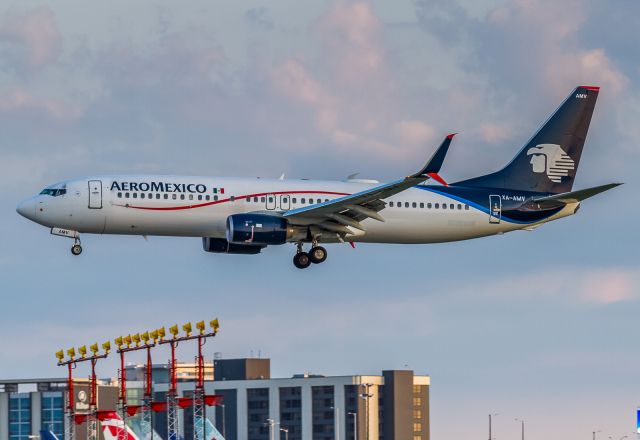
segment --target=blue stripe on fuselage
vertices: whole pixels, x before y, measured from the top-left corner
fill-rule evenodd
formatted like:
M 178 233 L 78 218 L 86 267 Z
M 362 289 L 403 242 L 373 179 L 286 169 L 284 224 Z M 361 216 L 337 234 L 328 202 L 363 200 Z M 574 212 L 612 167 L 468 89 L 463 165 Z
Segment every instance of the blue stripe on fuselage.
M 458 192 L 478 192 L 478 188 L 467 188 L 448 186 L 450 187 L 434 187 L 423 185 L 419 185 L 414 188 L 416 188 L 434 193 L 464 203 L 490 215 L 490 209 L 488 204 L 490 195 L 501 195 L 508 191 L 502 190 L 497 190 L 489 192 L 482 192 L 481 198 L 486 201 L 488 205 L 483 205 L 478 201 L 471 200 L 470 195 L 466 197 L 454 193 L 454 191 Z M 510 211 L 503 208 L 501 214 L 501 220 L 511 223 L 524 225 L 537 223 L 546 219 L 557 213 L 561 208 L 555 209 L 550 211 L 540 212 L 541 216 L 529 221 L 518 220 L 510 217 L 504 213 Z M 533 196 L 533 194 L 525 196 L 525 201 Z

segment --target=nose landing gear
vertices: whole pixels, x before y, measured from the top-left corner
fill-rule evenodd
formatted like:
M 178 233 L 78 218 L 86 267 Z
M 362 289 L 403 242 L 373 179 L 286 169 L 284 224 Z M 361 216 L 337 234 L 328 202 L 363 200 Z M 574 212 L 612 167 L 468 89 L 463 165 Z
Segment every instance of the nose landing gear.
M 312 264 L 319 264 L 323 262 L 327 259 L 327 253 L 326 249 L 318 245 L 317 241 L 314 241 L 310 250 L 309 253 L 303 251 L 303 246 L 301 242 L 297 244 L 297 251 L 293 258 L 293 262 L 296 267 L 300 269 L 308 268 Z
M 71 248 L 71 253 L 76 256 L 80 255 L 82 252 L 82 246 L 79 244 L 74 244 Z

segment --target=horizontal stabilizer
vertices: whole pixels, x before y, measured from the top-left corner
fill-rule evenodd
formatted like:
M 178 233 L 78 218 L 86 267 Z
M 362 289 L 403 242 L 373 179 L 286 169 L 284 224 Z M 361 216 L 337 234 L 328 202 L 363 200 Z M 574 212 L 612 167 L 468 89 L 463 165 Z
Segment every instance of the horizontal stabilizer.
M 613 183 L 591 188 L 547 196 L 534 199 L 533 201 L 537 203 L 552 202 L 573 203 L 582 201 L 603 192 L 621 185 L 623 183 Z

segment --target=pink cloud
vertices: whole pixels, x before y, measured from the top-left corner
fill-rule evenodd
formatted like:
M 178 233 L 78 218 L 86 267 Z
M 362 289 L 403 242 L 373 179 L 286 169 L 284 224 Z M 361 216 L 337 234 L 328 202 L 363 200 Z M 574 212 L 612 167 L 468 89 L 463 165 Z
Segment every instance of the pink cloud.
M 606 304 L 619 302 L 634 299 L 640 298 L 640 272 L 616 269 L 595 271 L 585 275 L 581 283 L 581 293 L 583 298 L 587 301 Z
M 83 113 L 82 109 L 77 106 L 53 99 L 45 97 L 40 97 L 33 94 L 27 90 L 18 87 L 0 96 L 0 111 L 3 112 L 13 113 L 21 111 L 39 111 L 43 112 L 52 118 L 62 122 L 69 121 L 79 118 Z
M 58 28 L 54 14 L 50 8 L 45 6 L 40 6 L 23 15 L 13 14 L 6 14 L 0 28 L 0 40 L 20 46 L 25 50 L 25 61 L 31 68 L 37 68 L 56 61 L 62 50 L 62 36 Z

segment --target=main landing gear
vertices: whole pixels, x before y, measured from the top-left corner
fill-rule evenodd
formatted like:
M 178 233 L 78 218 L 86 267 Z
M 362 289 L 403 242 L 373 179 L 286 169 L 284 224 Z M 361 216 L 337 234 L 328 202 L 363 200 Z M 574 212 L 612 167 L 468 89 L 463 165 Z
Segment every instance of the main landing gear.
M 312 264 L 319 264 L 325 261 L 327 257 L 327 253 L 326 249 L 318 245 L 318 243 L 314 241 L 312 244 L 312 247 L 308 253 L 303 251 L 302 243 L 297 243 L 297 252 L 293 258 L 293 262 L 296 267 L 300 269 L 308 268 Z

